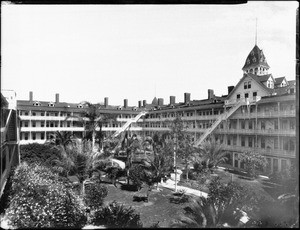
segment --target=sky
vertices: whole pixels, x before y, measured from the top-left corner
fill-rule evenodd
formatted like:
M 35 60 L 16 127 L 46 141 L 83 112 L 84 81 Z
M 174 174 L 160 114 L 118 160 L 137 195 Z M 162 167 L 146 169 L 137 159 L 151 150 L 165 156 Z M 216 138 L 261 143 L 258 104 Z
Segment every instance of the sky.
M 1 2 L 1 89 L 15 90 L 18 100 L 28 100 L 30 91 L 33 91 L 33 100 L 46 101 L 55 101 L 55 94 L 59 93 L 60 102 L 78 103 L 85 100 L 94 103 L 103 102 L 107 96 L 111 105 L 123 105 L 123 100 L 128 99 L 129 106 L 137 106 L 139 100 L 146 100 L 149 104 L 155 96 L 164 99 L 164 103 L 168 105 L 170 96 L 176 96 L 176 102 L 184 102 L 184 93 L 191 93 L 191 100 L 207 99 L 209 89 L 213 89 L 216 96 L 227 95 L 227 86 L 236 85 L 243 75 L 242 68 L 248 55 L 254 46 L 257 30 L 257 45 L 264 53 L 270 67 L 269 71 L 275 78 L 284 76 L 289 80 L 295 80 L 296 26 L 296 9 L 299 3 L 295 1 L 253 1 L 245 4 L 231 5 L 84 5 L 14 5 Z

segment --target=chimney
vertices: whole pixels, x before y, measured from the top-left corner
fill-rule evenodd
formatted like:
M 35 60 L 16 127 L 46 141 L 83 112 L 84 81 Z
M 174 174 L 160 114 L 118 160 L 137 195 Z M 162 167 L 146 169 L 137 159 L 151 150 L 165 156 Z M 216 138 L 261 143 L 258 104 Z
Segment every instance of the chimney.
M 32 102 L 33 100 L 33 92 L 31 90 L 29 93 L 29 101 Z
M 234 88 L 234 86 L 228 86 L 228 96 L 230 93 Z
M 170 105 L 174 105 L 175 103 L 175 96 L 170 96 Z
M 142 101 L 138 101 L 138 107 L 141 108 L 142 106 Z
M 184 93 L 184 103 L 186 104 L 190 102 L 190 93 Z
M 104 99 L 104 103 L 105 109 L 108 105 L 108 97 L 105 97 Z
M 55 95 L 55 103 L 59 103 L 59 94 L 57 92 Z
M 159 106 L 163 106 L 163 98 L 158 98 L 158 104 Z
M 146 107 L 146 100 L 143 100 L 143 107 Z
M 124 99 L 124 108 L 127 108 L 128 104 L 128 99 Z
M 210 99 L 214 98 L 214 91 L 212 89 L 208 89 L 208 99 Z

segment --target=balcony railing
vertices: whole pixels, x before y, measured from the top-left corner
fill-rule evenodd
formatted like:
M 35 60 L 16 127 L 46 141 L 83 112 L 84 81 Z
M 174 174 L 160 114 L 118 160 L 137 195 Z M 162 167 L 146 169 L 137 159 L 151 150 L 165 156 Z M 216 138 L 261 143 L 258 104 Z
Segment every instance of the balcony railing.
M 296 111 L 294 110 L 287 110 L 285 111 L 277 111 L 259 112 L 255 113 L 257 112 L 247 113 L 249 112 L 241 113 L 237 113 L 233 114 L 233 118 L 269 118 L 286 117 L 295 117 L 296 115 Z
M 237 134 L 241 134 L 260 135 L 277 135 L 290 136 L 294 136 L 296 135 L 296 131 L 294 130 L 285 130 L 279 129 L 281 130 L 263 129 L 217 129 L 216 132 L 219 133 Z
M 288 157 L 295 158 L 296 156 L 296 151 L 291 151 L 276 149 L 266 149 L 255 147 L 249 147 L 228 145 L 224 145 L 224 150 L 240 152 L 256 152 L 260 153 L 264 155 L 267 155 L 281 157 Z

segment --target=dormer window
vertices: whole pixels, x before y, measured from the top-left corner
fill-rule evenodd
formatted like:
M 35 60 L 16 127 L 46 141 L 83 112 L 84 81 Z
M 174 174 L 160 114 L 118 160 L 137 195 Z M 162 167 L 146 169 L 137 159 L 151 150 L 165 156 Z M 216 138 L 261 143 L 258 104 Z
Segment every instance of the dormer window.
M 81 104 L 77 105 L 77 108 L 83 108 L 83 106 L 84 105 Z
M 248 81 L 248 89 L 252 88 L 251 87 L 251 81 Z
M 133 107 L 132 110 L 136 111 L 138 109 L 135 107 Z
M 119 106 L 117 109 L 118 110 L 122 110 L 122 107 Z
M 37 102 L 33 103 L 33 106 L 41 106 L 41 103 L 40 102 Z
M 50 107 L 54 107 L 54 103 L 53 102 L 49 102 L 48 105 Z

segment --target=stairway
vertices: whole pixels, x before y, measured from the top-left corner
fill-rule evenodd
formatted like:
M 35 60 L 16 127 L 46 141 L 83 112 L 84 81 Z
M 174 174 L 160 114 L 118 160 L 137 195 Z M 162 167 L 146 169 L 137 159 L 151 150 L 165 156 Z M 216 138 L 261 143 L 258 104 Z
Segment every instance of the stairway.
M 136 122 L 144 115 L 148 112 L 146 111 L 142 111 L 134 118 L 129 120 L 118 130 L 113 134 L 113 137 L 117 137 L 120 133 L 124 131 L 129 127 L 131 123 Z
M 196 147 L 200 145 L 216 128 L 221 122 L 221 121 L 225 120 L 231 116 L 240 106 L 246 104 L 246 102 L 244 101 L 239 101 L 227 111 L 219 116 L 214 122 L 210 128 L 206 129 L 206 130 L 202 135 L 199 140 L 195 142 L 194 146 Z

